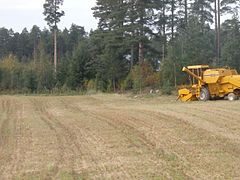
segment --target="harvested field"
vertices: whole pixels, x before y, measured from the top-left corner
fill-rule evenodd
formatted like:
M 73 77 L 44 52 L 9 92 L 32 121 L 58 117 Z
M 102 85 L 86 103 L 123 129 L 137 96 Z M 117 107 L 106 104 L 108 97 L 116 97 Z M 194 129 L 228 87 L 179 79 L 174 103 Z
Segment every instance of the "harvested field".
M 0 179 L 240 179 L 240 101 L 231 102 L 221 101 L 181 103 L 175 101 L 175 97 L 135 98 L 119 95 L 92 95 L 91 96 L 51 97 L 0 96 Z

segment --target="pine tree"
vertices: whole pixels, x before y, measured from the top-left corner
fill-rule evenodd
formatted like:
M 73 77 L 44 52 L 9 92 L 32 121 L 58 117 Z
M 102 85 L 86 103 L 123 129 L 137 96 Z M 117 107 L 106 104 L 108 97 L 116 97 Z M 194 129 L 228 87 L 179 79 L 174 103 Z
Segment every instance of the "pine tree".
M 117 84 L 122 76 L 125 72 L 127 67 L 125 65 L 127 60 L 125 56 L 127 53 L 129 47 L 127 45 L 132 44 L 127 41 L 129 34 L 129 27 L 128 22 L 126 22 L 127 5 L 127 1 L 120 0 L 116 1 L 112 0 L 97 0 L 97 6 L 93 8 L 94 12 L 94 16 L 100 20 L 98 24 L 99 30 L 94 32 L 94 36 L 95 40 L 102 39 L 101 44 L 100 50 L 97 54 L 97 58 L 99 59 L 98 66 L 102 68 L 98 68 L 97 77 L 98 81 L 100 79 L 108 84 L 110 89 L 111 87 L 115 92 Z
M 215 0 L 215 15 L 216 23 L 215 21 L 216 37 L 216 47 L 218 64 L 220 63 L 221 49 L 221 26 L 221 21 L 220 19 L 222 14 L 230 14 L 237 15 L 240 7 L 240 2 L 235 0 Z M 235 18 L 237 16 L 233 17 Z
M 151 25 L 152 25 L 154 21 L 153 16 L 154 18 L 154 9 L 155 5 L 154 1 L 150 0 L 136 0 L 135 3 L 135 7 L 134 11 L 136 12 L 135 18 L 137 35 L 138 35 L 139 51 L 139 61 L 141 64 L 144 60 L 144 43 L 147 39 L 147 36 L 153 34 L 153 30 L 151 29 Z
M 188 6 L 189 0 L 178 0 L 178 4 L 177 5 L 178 9 L 177 14 L 177 25 L 179 30 L 184 29 L 186 28 L 188 21 Z
M 240 22 L 238 19 L 240 18 L 236 15 L 234 15 L 232 19 L 226 20 L 222 25 L 222 50 L 221 54 L 222 60 L 221 64 L 224 65 L 229 66 L 233 68 L 236 68 L 239 72 L 240 70 L 240 64 L 239 60 L 240 54 Z
M 33 51 L 32 54 L 34 62 L 36 62 L 37 56 L 37 50 L 38 44 L 40 40 L 41 36 L 41 31 L 39 27 L 35 25 L 34 25 L 31 30 L 30 35 L 30 37 L 32 44 Z
M 47 23 L 51 29 L 52 31 L 53 29 L 54 37 L 54 70 L 56 73 L 57 69 L 57 28 L 58 30 L 57 23 L 61 22 L 60 21 L 60 18 L 64 15 L 64 11 L 59 10 L 61 5 L 63 4 L 63 0 L 46 0 L 44 6 L 43 4 L 44 10 L 43 14 L 47 17 L 44 19 L 48 22 Z
M 0 28 L 0 58 L 2 58 L 7 55 L 10 49 L 13 49 L 9 47 L 11 39 L 10 33 L 8 29 L 4 28 Z
M 213 14 L 214 10 L 212 6 L 212 3 L 216 0 L 195 0 L 191 5 L 192 10 L 191 14 L 197 17 L 201 23 L 202 29 L 203 32 L 205 26 L 213 23 Z
M 154 25 L 155 25 L 158 31 L 157 35 L 159 38 L 161 42 L 162 46 L 161 50 L 160 50 L 162 54 L 162 61 L 166 60 L 165 59 L 166 51 L 166 43 L 167 39 L 166 34 L 166 27 L 168 18 L 166 14 L 167 10 L 167 6 L 168 2 L 167 0 L 163 0 L 161 1 L 157 1 L 155 2 L 155 6 L 156 12 L 157 12 L 155 16 L 156 16 Z

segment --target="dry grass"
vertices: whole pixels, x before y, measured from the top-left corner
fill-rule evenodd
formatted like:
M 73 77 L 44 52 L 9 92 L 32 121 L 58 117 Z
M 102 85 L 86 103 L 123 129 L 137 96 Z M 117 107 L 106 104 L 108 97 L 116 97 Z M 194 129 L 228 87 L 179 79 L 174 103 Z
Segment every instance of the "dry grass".
M 233 102 L 221 101 L 181 103 L 175 101 L 175 97 L 133 98 L 121 95 L 93 95 L 89 96 L 53 97 L 0 96 L 0 179 L 240 179 L 240 173 L 240 110 L 240 101 Z

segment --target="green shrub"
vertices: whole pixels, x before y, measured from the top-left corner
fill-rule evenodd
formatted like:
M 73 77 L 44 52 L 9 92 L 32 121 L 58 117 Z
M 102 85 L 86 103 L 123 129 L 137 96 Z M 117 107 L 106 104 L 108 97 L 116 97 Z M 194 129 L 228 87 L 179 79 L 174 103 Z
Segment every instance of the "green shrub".
M 164 84 L 163 82 L 162 90 L 162 94 L 167 95 L 171 95 L 173 90 L 173 87 L 171 85 L 169 80 L 167 80 Z

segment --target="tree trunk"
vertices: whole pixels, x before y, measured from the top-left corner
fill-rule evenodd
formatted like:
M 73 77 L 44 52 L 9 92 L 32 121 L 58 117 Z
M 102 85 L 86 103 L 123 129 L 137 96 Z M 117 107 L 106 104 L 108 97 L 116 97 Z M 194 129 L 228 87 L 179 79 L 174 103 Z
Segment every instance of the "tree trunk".
M 218 57 L 218 14 L 217 16 L 218 12 L 217 5 L 217 0 L 215 0 L 214 4 L 215 8 L 215 48 L 216 60 L 216 64 L 217 64 L 219 60 Z
M 56 74 L 57 70 L 57 31 L 58 30 L 54 29 L 54 71 Z
M 141 42 L 139 42 L 139 62 L 141 65 L 144 61 L 144 50 L 143 43 Z
M 131 44 L 131 56 L 130 69 L 132 70 L 134 63 L 134 45 L 132 41 Z M 131 39 L 134 39 L 135 34 L 133 33 L 135 33 L 134 30 L 136 29 L 132 29 L 131 34 Z M 135 20 L 131 19 L 131 26 L 134 26 L 134 21 Z M 134 10 L 133 6 L 131 10 Z
M 177 86 L 177 82 L 176 69 L 176 64 L 174 62 L 173 66 L 174 64 L 174 83 L 176 89 Z
M 134 68 L 133 67 L 134 55 L 134 47 L 135 46 L 131 45 L 131 56 L 130 69 Z
M 218 50 L 217 51 L 218 55 L 217 58 L 218 56 L 217 60 L 218 59 L 217 63 L 219 66 L 220 62 L 220 55 L 221 51 L 220 42 L 221 42 L 220 37 L 220 25 L 221 27 L 220 20 L 220 0 L 218 0 L 218 34 L 217 32 L 218 39 L 217 37 L 218 41 L 217 44 Z
M 113 90 L 115 94 L 116 92 L 116 81 L 114 76 L 112 81 L 113 85 Z
M 140 29 L 140 35 L 139 50 L 139 62 L 140 64 L 143 63 L 144 59 L 144 51 L 143 47 L 144 49 L 142 39 L 144 36 L 144 26 L 143 17 L 140 17 L 141 28 Z
M 37 51 L 36 48 L 37 50 L 35 40 L 34 42 L 34 48 L 33 53 L 34 65 L 36 62 L 37 56 L 37 52 L 36 54 Z
M 163 34 L 161 35 L 163 35 L 163 39 L 162 52 L 162 61 L 166 60 L 165 59 L 165 54 L 166 40 L 166 24 L 165 19 L 166 21 L 165 12 L 166 8 L 165 7 L 165 1 L 163 1 L 164 5 L 163 6 L 163 10 L 162 8 L 163 12 L 163 16 L 164 20 L 162 27 Z
M 204 32 L 204 25 L 205 23 L 203 13 L 204 15 L 204 8 L 202 4 L 200 8 L 201 15 L 200 19 L 201 23 L 202 33 Z
M 184 14 L 185 12 L 185 28 L 186 28 L 188 21 L 188 7 L 187 0 L 184 1 L 185 5 L 184 3 L 185 10 Z
M 162 48 L 162 62 L 164 62 L 165 58 L 165 43 L 163 43 Z
M 175 4 L 175 1 L 173 0 L 172 1 L 171 7 L 172 5 L 171 10 L 171 16 L 172 14 L 171 21 L 171 34 L 173 40 L 174 34 L 174 14 L 175 6 L 174 8 Z

